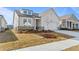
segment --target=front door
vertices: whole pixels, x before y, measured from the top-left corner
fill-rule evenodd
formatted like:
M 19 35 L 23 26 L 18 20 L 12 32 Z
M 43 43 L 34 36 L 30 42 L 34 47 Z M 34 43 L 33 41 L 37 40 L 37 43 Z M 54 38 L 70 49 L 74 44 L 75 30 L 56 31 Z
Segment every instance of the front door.
M 36 29 L 39 29 L 40 23 L 40 19 L 36 19 Z

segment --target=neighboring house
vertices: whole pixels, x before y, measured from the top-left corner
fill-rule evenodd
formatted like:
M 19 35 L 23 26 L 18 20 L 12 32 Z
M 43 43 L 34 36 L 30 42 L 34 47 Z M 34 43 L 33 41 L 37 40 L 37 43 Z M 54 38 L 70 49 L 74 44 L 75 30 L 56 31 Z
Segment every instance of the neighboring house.
M 45 27 L 44 28 L 44 30 L 52 30 L 50 31 L 57 30 L 58 29 L 60 24 L 60 20 L 56 13 L 55 12 L 53 8 L 51 8 L 47 10 L 41 13 L 40 12 L 41 20 L 41 26 Z
M 0 32 L 5 30 L 7 27 L 7 23 L 5 19 L 1 14 L 0 17 Z
M 71 14 L 63 16 L 60 17 L 61 21 L 61 24 L 60 29 L 79 29 L 79 22 L 75 15 L 74 14 Z
M 23 29 L 23 27 L 27 27 L 26 28 L 30 27 L 34 29 L 35 30 L 53 30 L 51 31 L 58 29 L 59 25 L 59 18 L 56 14 L 54 10 L 52 8 L 44 12 L 39 14 L 37 13 L 35 13 L 31 10 L 24 9 L 22 10 L 17 10 L 14 12 L 14 16 L 13 19 L 14 17 L 13 23 L 14 21 L 14 28 L 15 30 L 19 30 L 20 28 Z

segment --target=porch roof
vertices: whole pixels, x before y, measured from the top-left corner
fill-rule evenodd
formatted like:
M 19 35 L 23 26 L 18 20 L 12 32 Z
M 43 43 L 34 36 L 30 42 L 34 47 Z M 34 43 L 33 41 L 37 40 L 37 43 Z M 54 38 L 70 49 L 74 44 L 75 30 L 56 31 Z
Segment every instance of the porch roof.
M 73 14 L 69 14 L 67 15 L 61 16 L 60 19 L 63 20 L 69 20 L 70 19 L 74 21 L 79 22 L 79 21 L 75 15 Z

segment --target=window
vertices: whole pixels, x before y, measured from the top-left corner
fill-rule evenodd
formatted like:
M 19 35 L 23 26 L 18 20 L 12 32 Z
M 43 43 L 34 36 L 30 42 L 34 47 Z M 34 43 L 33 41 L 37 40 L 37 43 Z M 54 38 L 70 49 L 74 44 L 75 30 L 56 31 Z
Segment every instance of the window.
M 25 24 L 27 22 L 27 18 L 26 20 L 25 18 L 23 23 Z
M 24 19 L 23 23 L 26 24 L 24 23 L 29 22 L 31 25 L 31 19 Z
M 21 13 L 28 15 L 32 15 L 32 11 L 30 10 L 22 10 Z
M 27 11 L 23 11 L 24 14 L 27 14 Z
M 31 25 L 31 19 L 28 19 L 28 21 Z
M 32 11 L 29 11 L 28 9 L 28 15 L 32 15 Z

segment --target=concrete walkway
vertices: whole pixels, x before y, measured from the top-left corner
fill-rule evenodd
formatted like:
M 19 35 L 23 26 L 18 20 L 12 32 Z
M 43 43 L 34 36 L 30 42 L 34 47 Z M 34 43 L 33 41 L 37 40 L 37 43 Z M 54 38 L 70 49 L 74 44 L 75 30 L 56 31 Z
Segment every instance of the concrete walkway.
M 58 30 L 54 32 L 56 32 L 62 33 L 76 37 L 74 38 L 73 38 L 66 40 L 55 42 L 41 45 L 37 46 L 36 46 L 25 48 L 19 49 L 15 51 L 60 51 L 73 46 L 79 45 L 79 32 L 68 31 L 62 30 Z

